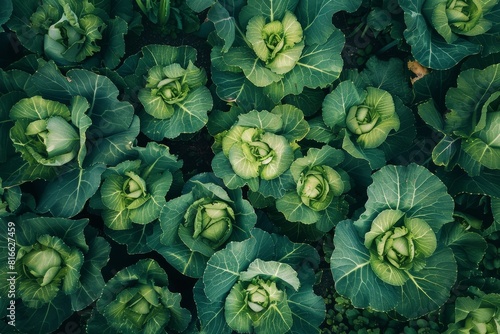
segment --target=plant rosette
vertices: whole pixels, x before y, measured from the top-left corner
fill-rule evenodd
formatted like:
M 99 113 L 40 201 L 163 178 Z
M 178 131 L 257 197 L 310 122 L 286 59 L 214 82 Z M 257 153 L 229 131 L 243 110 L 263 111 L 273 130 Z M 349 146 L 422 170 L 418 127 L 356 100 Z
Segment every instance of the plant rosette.
M 198 278 L 202 276 L 208 260 L 218 250 L 223 248 L 228 243 L 232 241 L 242 241 L 250 237 L 250 233 L 256 223 L 257 219 L 254 209 L 247 200 L 243 199 L 241 189 L 227 189 L 221 180 L 217 178 L 211 173 L 202 173 L 194 176 L 185 183 L 181 196 L 170 200 L 163 206 L 160 217 L 162 232 L 159 237 L 161 243 L 154 249 L 159 253 L 174 267 L 180 272 L 185 275 Z
M 500 116 L 500 64 L 495 64 L 482 69 L 470 69 L 462 71 L 457 79 L 457 85 L 446 92 L 445 103 L 449 112 L 441 116 L 433 100 L 429 100 L 418 106 L 419 114 L 427 124 L 444 136 L 435 146 L 432 153 L 433 162 L 438 166 L 442 166 L 447 170 L 451 170 L 458 164 L 471 178 L 483 176 L 488 173 L 498 175 L 500 170 Z M 488 195 L 495 196 L 499 193 L 487 192 Z M 482 183 L 479 179 L 478 183 Z
M 276 200 L 276 207 L 285 217 L 289 222 L 298 222 L 304 224 L 315 224 L 316 229 L 327 233 L 337 223 L 345 218 L 349 207 L 342 195 L 350 190 L 350 180 L 348 175 L 339 165 L 344 159 L 344 152 L 326 145 L 319 149 L 310 147 L 305 157 L 296 159 L 291 165 L 290 171 L 296 184 L 295 188 L 288 192 L 282 197 Z
M 484 56 L 500 51 L 498 43 L 500 36 L 500 27 L 498 21 L 498 12 L 500 5 L 499 0 L 466 0 L 462 1 L 440 0 L 426 0 L 410 1 L 406 0 L 399 3 L 404 12 L 404 18 L 407 28 L 404 32 L 404 36 L 411 49 L 412 54 L 419 63 L 428 68 L 443 70 L 451 68 L 456 65 L 463 59 L 468 56 L 479 53 Z
M 197 54 L 196 50 L 189 46 L 176 47 L 165 45 L 148 45 L 138 53 L 127 58 L 124 63 L 117 71 L 125 80 L 128 86 L 134 90 L 138 88 L 138 92 L 130 92 L 131 96 L 137 94 L 137 98 L 145 110 L 139 114 L 141 119 L 141 131 L 151 139 L 159 141 L 165 138 L 176 138 L 182 134 L 198 132 L 208 121 L 208 112 L 212 109 L 213 103 L 211 93 L 205 85 L 207 81 L 205 69 L 195 66 Z
M 158 220 L 162 208 L 166 203 L 166 196 L 173 183 L 173 176 L 182 166 L 182 162 L 175 156 L 171 154 L 167 146 L 150 141 L 145 147 L 134 147 L 138 155 L 138 160 L 126 160 L 113 167 L 109 167 L 102 175 L 102 183 L 97 193 L 90 201 L 91 207 L 102 216 L 106 234 L 121 244 L 126 244 L 129 253 L 145 253 L 150 251 L 155 247 L 149 239 L 155 239 L 153 235 L 160 230 Z
M 26 80 L 26 92 L 29 96 L 20 99 L 12 105 L 9 112 L 8 127 L 2 127 L 2 137 L 11 139 L 6 143 L 6 153 L 1 162 L 2 167 L 0 173 L 4 186 L 10 187 L 43 179 L 44 188 L 38 196 L 37 211 L 44 213 L 49 211 L 55 216 L 72 217 L 80 212 L 89 198 L 98 190 L 100 178 L 106 167 L 133 155 L 132 144 L 139 132 L 138 117 L 134 116 L 132 104 L 117 100 L 118 90 L 109 78 L 81 69 L 73 69 L 63 75 L 53 62 L 40 61 L 38 70 Z
M 60 167 L 74 161 L 81 166 L 84 161 L 78 161 L 78 157 L 84 157 L 86 149 L 84 145 L 86 138 L 86 132 L 91 123 L 90 119 L 86 114 L 89 108 L 87 100 L 81 96 L 75 96 L 70 102 L 69 106 L 57 101 L 50 100 L 38 95 L 28 98 L 21 99 L 10 109 L 10 117 L 14 124 L 10 131 L 10 138 L 16 150 L 28 164 L 31 170 L 36 170 L 38 175 L 31 173 L 35 178 L 28 180 L 31 181 L 36 178 L 49 179 L 54 178 L 57 173 L 56 167 Z
M 343 63 L 341 53 L 345 40 L 344 35 L 326 18 L 341 10 L 354 11 L 359 7 L 361 0 L 348 3 L 330 3 L 323 6 L 315 6 L 311 2 L 290 0 L 282 1 L 278 4 L 270 0 L 263 1 L 249 0 L 235 6 L 203 1 L 207 5 L 202 7 L 212 6 L 206 16 L 214 23 L 215 31 L 211 58 L 214 72 L 218 72 L 224 82 L 238 73 L 240 79 L 247 79 L 251 85 L 264 88 L 264 95 L 269 96 L 276 103 L 289 94 L 299 94 L 306 88 L 324 88 L 339 77 Z M 240 90 L 247 90 L 248 83 L 241 85 Z M 228 96 L 221 96 L 223 100 Z
M 127 34 L 130 25 L 134 27 L 134 19 L 139 13 L 134 13 L 131 1 L 120 1 L 120 9 L 115 12 L 107 10 L 111 1 L 107 0 L 97 3 L 88 1 L 64 0 L 26 0 L 22 6 L 15 6 L 11 18 L 7 23 L 8 28 L 17 33 L 16 35 L 23 46 L 30 51 L 38 55 L 43 55 L 46 59 L 55 61 L 58 65 L 72 67 L 80 64 L 88 67 L 104 65 L 109 68 L 116 67 L 125 53 L 125 42 L 123 36 Z
M 212 167 L 215 175 L 223 179 L 226 186 L 231 189 L 242 187 L 247 184 L 252 191 L 258 191 L 267 197 L 271 196 L 277 198 L 283 196 L 286 189 L 293 181 L 288 170 L 295 157 L 294 151 L 298 148 L 297 142 L 305 137 L 309 129 L 308 125 L 301 110 L 291 105 L 278 105 L 270 111 L 265 110 L 259 111 L 255 110 L 239 115 L 237 122 L 231 126 L 231 128 L 216 135 L 216 143 L 219 147 L 214 146 L 215 156 L 212 161 Z
M 88 333 L 102 332 L 109 333 L 139 333 L 158 334 L 172 331 L 183 332 L 187 327 L 191 319 L 191 312 L 181 306 L 181 294 L 170 291 L 168 286 L 169 282 L 167 274 L 163 268 L 153 259 L 143 259 L 125 268 L 116 273 L 114 277 L 107 282 L 102 294 L 98 300 L 86 328 Z
M 387 161 L 399 155 L 411 146 L 416 133 L 414 125 L 415 121 L 412 110 L 405 105 L 411 100 L 411 93 L 408 87 L 408 81 L 403 72 L 403 64 L 400 60 L 394 59 L 387 61 L 383 61 L 374 56 L 369 59 L 363 71 L 351 71 L 345 75 L 345 79 L 336 85 L 325 97 L 322 104 L 322 114 L 314 118 L 311 124 L 311 134 L 308 139 L 327 143 L 335 147 L 341 148 L 354 158 L 367 161 L 373 170 L 377 169 L 385 165 Z
M 446 304 L 442 311 L 441 322 L 447 325 L 443 331 L 444 334 L 459 333 L 484 333 L 488 334 L 498 332 L 499 328 L 499 314 L 500 308 L 498 291 L 500 287 L 500 281 L 495 275 L 491 276 L 485 276 L 480 272 L 476 272 L 476 275 L 462 282 L 466 288 L 453 301 Z
M 388 312 L 393 310 L 405 318 L 414 319 L 436 310 L 446 302 L 457 279 L 457 265 L 452 248 L 441 240 L 438 233 L 442 226 L 453 221 L 453 201 L 443 183 L 433 174 L 423 167 L 411 163 L 408 167 L 398 166 L 385 166 L 373 175 L 373 182 L 368 188 L 368 200 L 365 205 L 365 210 L 357 221 L 346 220 L 339 223 L 335 229 L 334 248 L 330 261 L 336 291 L 350 299 L 353 305 L 358 308 L 369 307 L 377 311 Z
M 110 247 L 105 239 L 97 236 L 97 231 L 88 226 L 89 220 L 85 219 L 73 220 L 65 218 L 41 217 L 30 214 L 26 214 L 18 217 L 9 216 L 9 226 L 15 226 L 15 235 L 17 255 L 15 259 L 15 268 L 10 272 L 2 271 L 1 277 L 5 283 L 11 277 L 12 272 L 16 272 L 15 281 L 15 326 L 17 330 L 27 333 L 49 333 L 57 330 L 61 324 L 76 311 L 80 311 L 92 304 L 100 295 L 104 286 L 104 280 L 101 273 L 101 268 L 105 266 L 109 259 Z M 2 249 L 2 259 L 7 264 L 7 237 L 0 245 Z M 0 227 L 3 235 L 12 235 L 7 233 L 7 220 L 2 217 Z M 4 283 L 1 287 L 3 296 L 8 296 L 9 286 Z M 7 309 L 8 300 L 3 297 L 2 310 Z M 42 323 L 38 320 L 42 318 L 47 320 Z
M 319 327 L 325 317 L 325 305 L 323 299 L 313 292 L 314 270 L 319 263 L 319 257 L 315 249 L 306 244 L 293 243 L 286 237 L 268 233 L 254 228 L 251 238 L 240 242 L 231 242 L 223 249 L 216 252 L 209 260 L 203 276 L 194 287 L 194 296 L 200 322 L 200 330 L 209 334 L 228 334 L 234 331 L 242 333 L 285 333 L 290 331 L 296 333 L 319 333 Z
M 354 157 L 363 159 L 368 161 L 373 169 L 377 169 L 385 164 L 386 156 L 382 146 L 391 132 L 397 132 L 400 127 L 400 119 L 396 110 L 394 98 L 390 93 L 382 89 L 374 87 L 358 88 L 353 81 L 343 81 L 326 97 L 323 103 L 323 111 L 322 116 L 325 123 L 342 141 L 342 148 Z M 398 99 L 398 106 L 404 106 Z

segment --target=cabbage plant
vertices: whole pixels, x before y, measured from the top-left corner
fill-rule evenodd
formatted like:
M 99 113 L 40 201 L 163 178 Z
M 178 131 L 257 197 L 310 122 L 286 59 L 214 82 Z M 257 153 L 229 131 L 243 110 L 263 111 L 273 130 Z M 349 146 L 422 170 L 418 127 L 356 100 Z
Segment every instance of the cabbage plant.
M 136 160 L 126 160 L 113 167 L 109 167 L 102 175 L 102 184 L 90 203 L 92 208 L 101 215 L 105 227 L 106 233 L 116 241 L 127 245 L 129 253 L 144 253 L 151 250 L 151 245 L 148 245 L 148 241 L 159 227 L 154 226 L 158 219 L 162 208 L 166 203 L 166 196 L 172 185 L 174 175 L 182 166 L 182 161 L 178 161 L 177 157 L 171 154 L 167 146 L 150 141 L 145 147 L 135 147 L 138 156 Z
M 446 334 L 457 333 L 486 333 L 486 334 L 498 332 L 500 328 L 499 315 L 500 306 L 498 293 L 500 285 L 499 279 L 494 275 L 481 275 L 482 273 L 476 272 L 476 276 L 462 282 L 467 288 L 463 290 L 457 298 L 448 303 L 443 310 L 442 322 L 447 325 L 442 332 Z
M 381 60 L 374 56 L 368 59 L 362 71 L 352 70 L 346 71 L 339 82 L 333 83 L 331 91 L 323 98 L 321 112 L 315 114 L 308 120 L 311 129 L 306 138 L 318 142 L 330 145 L 335 148 L 342 149 L 353 158 L 366 161 L 371 169 L 375 170 L 385 165 L 387 161 L 399 156 L 411 146 L 416 134 L 415 121 L 412 110 L 408 107 L 412 99 L 412 93 L 409 88 L 409 80 L 405 72 L 405 66 L 401 60 L 394 58 L 387 60 Z
M 446 108 L 450 111 L 443 116 L 439 114 L 438 108 L 432 99 L 419 106 L 419 113 L 426 123 L 444 136 L 433 149 L 432 158 L 435 164 L 450 170 L 457 165 L 467 172 L 469 176 L 473 177 L 481 175 L 490 169 L 496 172 L 500 171 L 500 141 L 498 135 L 500 131 L 500 85 L 499 64 L 495 64 L 482 69 L 470 69 L 462 71 L 457 80 L 457 85 L 446 92 L 445 101 Z
M 117 100 L 118 90 L 109 78 L 81 69 L 70 70 L 64 76 L 54 63 L 40 61 L 39 67 L 34 74 L 25 79 L 24 90 L 15 91 L 7 96 L 14 97 L 15 104 L 11 99 L 5 99 L 1 106 L 10 107 L 5 124 L 1 129 L 2 144 L 6 147 L 1 162 L 2 167 L 0 173 L 4 186 L 10 187 L 38 180 L 44 180 L 44 188 L 38 197 L 37 209 L 41 212 L 50 212 L 56 216 L 71 217 L 80 212 L 88 199 L 98 190 L 100 177 L 107 165 L 112 165 L 133 155 L 132 144 L 139 132 L 139 119 L 134 114 L 132 104 Z
M 486 293 L 472 285 L 468 290 L 465 296 L 461 296 L 456 299 L 454 304 L 455 308 L 452 317 L 453 319 L 444 334 L 459 333 L 496 333 L 500 331 L 500 295 L 494 292 Z
M 22 45 L 35 54 L 42 55 L 47 59 L 55 61 L 59 66 L 73 66 L 85 63 L 95 65 L 102 65 L 111 68 L 116 67 L 125 52 L 124 36 L 128 31 L 128 23 L 133 24 L 134 15 L 131 0 L 120 1 L 120 8 L 116 13 L 106 10 L 111 1 L 104 1 L 98 2 L 86 0 L 81 1 L 71 0 L 27 0 L 20 6 L 14 6 L 11 19 L 7 22 L 7 26 L 16 33 Z
M 187 327 L 191 319 L 191 312 L 180 305 L 181 301 L 181 293 L 175 293 L 169 290 L 169 281 L 166 271 L 153 259 L 143 259 L 125 268 L 116 273 L 106 284 L 87 325 L 87 332 L 92 333 L 96 332 L 115 333 L 148 333 L 183 332 Z
M 243 199 L 242 190 L 238 188 L 233 190 L 226 188 L 221 180 L 217 178 L 211 173 L 203 173 L 194 176 L 186 182 L 183 188 L 182 195 L 168 201 L 162 208 L 160 218 L 162 233 L 160 237 L 161 244 L 154 249 L 165 257 L 170 264 L 183 274 L 192 277 L 201 277 L 209 259 L 217 250 L 221 249 L 228 243 L 232 241 L 242 241 L 250 237 L 250 233 L 257 220 L 254 209 L 247 200 Z
M 346 218 L 348 204 L 342 196 L 350 190 L 350 179 L 348 175 L 339 165 L 344 159 L 344 152 L 325 145 L 320 149 L 310 148 L 305 157 L 296 159 L 290 166 L 290 171 L 296 186 L 290 190 L 282 197 L 276 200 L 276 208 L 283 213 L 288 221 L 306 224 L 315 224 L 316 229 L 327 233 L 337 223 Z
M 15 264 L 11 263 L 9 274 L 3 270 L 1 278 L 5 281 L 15 273 L 15 296 L 9 295 L 15 302 L 15 326 L 19 331 L 27 333 L 49 333 L 57 330 L 60 325 L 76 311 L 81 311 L 87 307 L 99 297 L 104 286 L 104 280 L 101 273 L 101 269 L 108 262 L 110 250 L 108 242 L 103 238 L 97 236 L 97 231 L 90 227 L 88 219 L 73 220 L 65 218 L 41 217 L 29 213 L 18 217 L 0 218 L 2 233 L 7 236 L 15 235 L 16 251 Z M 7 237 L 1 243 L 2 251 L 2 258 L 7 265 Z M 8 286 L 2 285 L 2 295 L 7 296 Z M 47 320 L 40 323 L 40 319 Z M 8 302 L 6 298 L 2 299 Z
M 238 73 L 240 78 L 247 79 L 252 86 L 264 87 L 265 95 L 270 95 L 276 103 L 288 94 L 300 94 L 305 87 L 314 88 L 325 87 L 338 78 L 343 62 L 340 54 L 345 41 L 343 34 L 332 25 L 331 16 L 340 10 L 355 11 L 362 1 L 335 3 L 326 2 L 319 7 L 312 1 L 285 0 L 277 4 L 271 0 L 262 1 L 250 0 L 234 4 L 225 2 L 201 1 L 191 3 L 198 11 L 211 6 L 206 17 L 213 22 L 218 39 L 213 39 L 212 59 L 213 69 L 217 75 L 228 80 Z M 240 85 L 240 90 L 247 90 L 247 84 Z M 229 96 L 219 96 L 225 101 Z
M 446 302 L 457 279 L 457 264 L 450 244 L 441 239 L 439 232 L 444 225 L 453 221 L 453 213 L 454 203 L 445 186 L 436 176 L 423 167 L 415 164 L 405 166 L 385 166 L 373 175 L 373 182 L 368 188 L 368 200 L 365 205 L 365 210 L 356 221 L 346 220 L 339 223 L 335 229 L 334 248 L 330 261 L 335 287 L 338 293 L 349 298 L 354 306 L 358 308 L 369 307 L 377 311 L 388 312 L 392 310 L 407 318 L 416 318 L 436 310 Z
M 141 131 L 151 139 L 159 141 L 165 138 L 176 138 L 182 134 L 198 132 L 207 122 L 208 118 L 207 112 L 211 110 L 213 103 L 210 91 L 205 85 L 207 81 L 205 69 L 195 66 L 197 54 L 195 49 L 189 46 L 176 47 L 165 45 L 150 45 L 143 48 L 138 54 L 130 56 L 118 70 L 118 73 L 124 77 L 129 87 L 134 89 L 140 87 L 137 93 L 137 98 L 144 108 L 144 112 L 140 113 L 141 123 Z M 132 97 L 136 92 L 131 92 Z
M 426 0 L 410 1 L 406 0 L 399 3 L 405 14 L 404 18 L 407 28 L 404 32 L 404 36 L 411 48 L 411 53 L 419 63 L 426 67 L 442 70 L 451 68 L 464 58 L 474 54 L 480 53 L 484 56 L 500 51 L 497 40 L 500 36 L 500 28 L 498 24 L 498 16 L 497 12 L 500 8 L 499 0 L 466 0 L 462 1 L 442 0 Z
M 289 168 L 295 157 L 294 150 L 298 147 L 296 143 L 306 135 L 309 130 L 309 126 L 305 120 L 301 110 L 291 105 L 278 105 L 270 111 L 265 110 L 259 111 L 255 110 L 239 115 L 237 122 L 229 129 L 217 135 L 217 141 L 220 147 L 214 146 L 216 154 L 212 162 L 213 172 L 222 179 L 228 188 L 235 189 L 248 184 L 251 190 L 261 192 L 267 196 L 272 196 L 276 198 L 283 196 L 285 188 L 283 180 Z
M 319 257 L 315 249 L 306 244 L 294 243 L 285 237 L 268 233 L 254 228 L 251 238 L 238 242 L 231 242 L 223 249 L 216 252 L 209 260 L 203 276 L 195 285 L 194 296 L 198 313 L 200 331 L 210 334 L 222 334 L 234 332 L 245 333 L 319 333 L 319 326 L 325 318 L 325 306 L 322 298 L 316 295 L 313 290 L 314 278 L 313 270 L 319 264 Z

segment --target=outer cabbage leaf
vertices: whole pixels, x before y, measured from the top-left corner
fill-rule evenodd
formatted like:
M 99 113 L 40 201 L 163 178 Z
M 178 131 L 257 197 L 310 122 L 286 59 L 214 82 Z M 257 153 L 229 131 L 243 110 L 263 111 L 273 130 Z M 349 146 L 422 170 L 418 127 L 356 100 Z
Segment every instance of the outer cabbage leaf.
M 259 110 L 265 109 L 266 110 L 272 109 L 274 105 L 269 98 L 265 96 L 263 89 L 255 86 L 245 77 L 243 73 L 237 73 L 226 71 L 214 71 L 211 77 L 216 86 L 216 94 L 224 101 L 231 104 L 240 107 L 242 110 L 249 111 L 254 109 Z M 214 115 L 211 112 L 209 123 L 211 123 Z
M 454 223 L 444 225 L 440 233 L 440 239 L 453 250 L 454 255 L 457 262 L 459 279 L 466 279 L 470 277 L 478 267 L 486 251 L 487 244 L 484 238 L 478 233 L 467 230 L 456 215 Z
M 2 6 L 0 10 L 0 32 L 4 32 L 4 30 L 1 26 L 7 22 L 12 14 L 13 8 L 12 0 L 5 0 L 2 2 Z

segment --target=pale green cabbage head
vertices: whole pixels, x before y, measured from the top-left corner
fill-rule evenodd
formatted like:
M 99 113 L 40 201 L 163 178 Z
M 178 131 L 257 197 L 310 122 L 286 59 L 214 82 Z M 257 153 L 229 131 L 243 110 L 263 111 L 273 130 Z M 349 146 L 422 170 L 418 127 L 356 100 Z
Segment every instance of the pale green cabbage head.
M 425 266 L 425 258 L 431 256 L 437 248 L 437 239 L 435 234 L 427 222 L 419 218 L 409 218 L 402 211 L 398 210 L 386 209 L 378 214 L 378 216 L 373 220 L 370 231 L 365 234 L 365 245 L 370 251 L 370 263 L 374 272 L 380 279 L 389 284 L 399 286 L 404 284 L 409 278 L 407 271 L 412 270 L 417 271 Z
M 346 123 L 346 127 L 353 135 L 357 136 L 357 142 L 364 148 L 375 148 L 381 145 L 386 139 L 391 130 L 399 131 L 400 121 L 395 109 L 393 98 L 387 91 L 373 87 L 366 87 L 367 94 L 365 99 L 361 104 L 350 107 L 347 112 Z
M 304 48 L 303 31 L 301 25 L 293 13 L 286 11 L 282 20 L 275 20 L 268 22 L 264 16 L 255 16 L 248 22 L 246 36 L 255 54 L 265 63 L 266 67 L 278 74 L 284 74 L 290 71 L 295 65 L 299 59 Z
M 494 24 L 483 16 L 499 1 L 479 0 L 427 0 L 423 7 L 423 12 L 426 18 L 441 36 L 445 39 L 447 43 L 453 43 L 460 36 L 477 36 L 486 33 Z

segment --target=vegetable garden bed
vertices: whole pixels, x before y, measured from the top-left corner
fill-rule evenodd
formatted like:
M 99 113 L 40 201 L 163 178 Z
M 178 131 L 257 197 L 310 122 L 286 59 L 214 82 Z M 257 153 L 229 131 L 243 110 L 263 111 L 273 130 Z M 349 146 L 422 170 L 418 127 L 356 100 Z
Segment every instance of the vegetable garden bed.
M 165 0 L 0 0 L 0 219 L 1 238 L 0 305 L 0 333 L 307 333 L 500 333 L 500 4 L 498 0 L 367 0 L 345 1 L 313 0 Z

